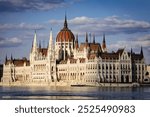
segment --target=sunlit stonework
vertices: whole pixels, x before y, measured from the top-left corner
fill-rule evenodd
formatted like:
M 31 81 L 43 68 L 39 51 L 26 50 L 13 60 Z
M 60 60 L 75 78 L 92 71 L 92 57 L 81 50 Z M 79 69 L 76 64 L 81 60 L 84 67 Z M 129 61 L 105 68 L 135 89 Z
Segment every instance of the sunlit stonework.
M 105 35 L 103 35 L 103 40 L 102 44 L 95 42 L 95 36 L 92 37 L 92 42 L 89 42 L 88 35 L 86 32 L 85 37 L 85 42 L 78 44 L 78 35 L 74 36 L 74 35 L 68 27 L 67 20 L 65 16 L 64 26 L 57 35 L 55 45 L 53 38 L 51 29 L 50 34 L 49 43 L 47 48 L 42 48 L 40 44 L 37 46 L 37 41 L 36 32 L 35 32 L 32 46 L 30 54 L 30 58 L 28 61 L 26 58 L 20 59 L 14 59 L 12 56 L 11 59 L 6 58 L 4 65 L 3 75 L 2 80 L 3 83 L 8 84 L 18 83 L 27 84 L 33 83 L 34 84 L 38 84 L 45 85 L 43 84 L 56 85 L 64 85 L 68 86 L 73 85 L 83 85 L 102 86 L 108 83 L 118 83 L 122 84 L 137 83 L 143 83 L 144 79 L 145 70 L 145 66 L 143 52 L 142 48 L 140 54 L 135 54 L 132 50 L 128 52 L 124 49 L 118 49 L 118 51 L 110 53 L 107 50 Z

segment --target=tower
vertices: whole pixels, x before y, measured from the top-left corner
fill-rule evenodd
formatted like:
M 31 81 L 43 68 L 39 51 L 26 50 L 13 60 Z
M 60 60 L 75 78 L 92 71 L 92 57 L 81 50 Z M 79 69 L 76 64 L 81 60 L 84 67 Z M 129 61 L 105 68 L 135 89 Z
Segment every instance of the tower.
M 56 40 L 56 46 L 55 44 L 56 50 L 56 57 L 58 61 L 59 59 L 59 61 L 63 59 L 64 60 L 65 60 L 73 55 L 73 51 L 74 47 L 75 39 L 74 35 L 68 27 L 67 18 L 66 14 L 65 16 L 64 25 L 63 27 L 57 35 Z
M 30 62 L 32 62 L 36 59 L 37 53 L 38 52 L 37 49 L 37 37 L 36 32 L 35 30 L 34 37 L 31 50 L 30 57 Z
M 48 52 L 47 50 L 48 54 L 47 52 L 48 58 L 48 59 L 52 59 L 53 55 L 52 57 L 53 51 L 54 47 L 53 49 L 54 45 L 53 47 L 53 42 L 52 29 L 50 31 L 50 35 L 48 47 Z
M 49 44 L 48 43 L 47 57 L 47 62 L 46 67 L 47 65 L 47 71 L 48 75 L 47 80 L 49 82 L 55 82 L 56 80 L 56 64 L 55 53 L 55 49 L 53 45 L 53 41 L 52 28 L 50 31 Z

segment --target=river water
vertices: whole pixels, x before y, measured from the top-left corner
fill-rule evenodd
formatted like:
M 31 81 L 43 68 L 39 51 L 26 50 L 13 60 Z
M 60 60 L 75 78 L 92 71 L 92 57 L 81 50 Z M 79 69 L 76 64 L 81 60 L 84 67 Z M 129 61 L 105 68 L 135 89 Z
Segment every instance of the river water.
M 149 100 L 150 98 L 150 87 L 137 87 L 131 88 L 115 87 L 111 88 L 113 87 L 16 87 L 18 86 L 10 87 L 4 87 L 0 86 L 0 99 L 2 100 L 9 99 L 23 100 L 23 99 L 27 100 L 36 99 L 46 99 L 50 100 L 55 99 L 85 99 L 104 100 L 102 99 L 109 100 Z

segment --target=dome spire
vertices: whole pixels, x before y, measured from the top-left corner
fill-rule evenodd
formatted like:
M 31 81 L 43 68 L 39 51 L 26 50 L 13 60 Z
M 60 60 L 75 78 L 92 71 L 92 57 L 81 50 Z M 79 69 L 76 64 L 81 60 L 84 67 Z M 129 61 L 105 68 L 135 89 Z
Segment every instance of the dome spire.
M 67 19 L 66 12 L 65 15 L 65 19 L 64 24 L 64 28 L 68 28 Z

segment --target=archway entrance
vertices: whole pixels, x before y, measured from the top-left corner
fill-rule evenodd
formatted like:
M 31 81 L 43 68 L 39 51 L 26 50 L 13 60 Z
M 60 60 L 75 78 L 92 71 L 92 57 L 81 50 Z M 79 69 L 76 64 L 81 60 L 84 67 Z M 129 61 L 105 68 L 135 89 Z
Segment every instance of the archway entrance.
M 125 82 L 124 81 L 124 78 L 122 74 L 121 79 L 121 83 Z
M 126 82 L 129 83 L 129 76 L 127 74 L 126 78 Z

